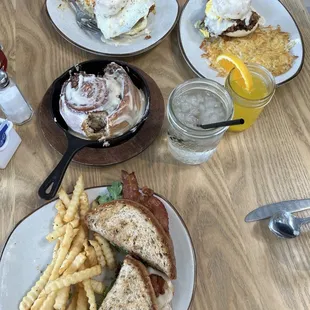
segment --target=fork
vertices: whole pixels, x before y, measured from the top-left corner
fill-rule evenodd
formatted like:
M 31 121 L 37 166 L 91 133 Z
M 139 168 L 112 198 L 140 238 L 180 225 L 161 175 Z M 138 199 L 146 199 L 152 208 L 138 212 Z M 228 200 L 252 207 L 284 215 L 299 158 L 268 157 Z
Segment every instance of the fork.
M 96 20 L 88 14 L 82 10 L 78 4 L 77 5 L 76 0 L 69 0 L 69 1 L 73 6 L 75 8 L 76 16 L 76 21 L 79 27 L 85 30 L 92 31 L 90 32 L 97 33 L 101 33 L 100 29 L 98 28 Z

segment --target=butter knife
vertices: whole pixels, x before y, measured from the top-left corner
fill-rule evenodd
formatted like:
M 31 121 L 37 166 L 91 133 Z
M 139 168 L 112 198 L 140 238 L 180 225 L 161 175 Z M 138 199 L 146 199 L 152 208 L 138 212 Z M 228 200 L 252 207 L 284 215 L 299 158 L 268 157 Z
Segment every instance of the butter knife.
M 250 222 L 257 221 L 269 218 L 276 213 L 280 211 L 285 211 L 293 213 L 296 212 L 302 211 L 308 209 L 310 209 L 310 199 L 302 199 L 300 200 L 296 200 L 284 201 L 276 203 L 269 204 L 258 208 L 250 212 L 245 218 L 245 222 Z

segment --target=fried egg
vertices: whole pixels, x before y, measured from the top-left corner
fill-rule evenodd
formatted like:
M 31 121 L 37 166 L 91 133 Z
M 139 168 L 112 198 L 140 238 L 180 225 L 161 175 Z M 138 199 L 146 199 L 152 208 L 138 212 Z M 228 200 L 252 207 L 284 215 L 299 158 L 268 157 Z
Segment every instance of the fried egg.
M 218 16 L 219 16 L 225 19 L 245 19 L 248 14 L 251 13 L 251 0 L 214 0 L 213 3 L 214 10 Z
M 219 36 L 229 28 L 232 26 L 236 25 L 235 21 L 229 19 L 225 19 L 219 16 L 217 12 L 214 8 L 213 1 L 211 0 L 207 3 L 205 11 L 206 16 L 204 21 L 205 27 L 212 36 Z M 204 36 L 206 36 L 206 33 L 203 33 Z M 205 32 L 207 30 L 201 29 Z
M 154 0 L 96 0 L 94 11 L 95 13 L 98 26 L 102 32 L 105 39 L 109 39 L 117 37 L 123 34 L 126 34 L 131 31 L 134 27 L 139 21 L 139 31 L 145 29 L 147 25 L 146 17 L 147 17 L 152 6 L 154 6 Z

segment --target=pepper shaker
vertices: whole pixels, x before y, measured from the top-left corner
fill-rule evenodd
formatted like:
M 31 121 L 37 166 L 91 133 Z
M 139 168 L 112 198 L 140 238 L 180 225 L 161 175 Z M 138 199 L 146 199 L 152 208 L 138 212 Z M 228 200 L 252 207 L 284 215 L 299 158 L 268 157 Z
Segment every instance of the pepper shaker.
M 5 71 L 0 69 L 0 107 L 4 114 L 6 115 L 7 119 L 18 125 L 22 125 L 31 119 L 33 112 L 32 108 L 29 104 L 24 98 L 14 81 L 8 77 L 8 75 Z

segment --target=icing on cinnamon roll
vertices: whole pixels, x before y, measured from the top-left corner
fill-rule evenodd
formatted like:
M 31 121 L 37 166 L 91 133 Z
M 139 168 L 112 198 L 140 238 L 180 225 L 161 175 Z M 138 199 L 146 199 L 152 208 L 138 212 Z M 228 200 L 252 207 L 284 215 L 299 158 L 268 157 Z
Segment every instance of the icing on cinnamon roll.
M 97 76 L 83 72 L 76 73 L 69 78 L 63 85 L 60 98 L 60 112 L 69 127 L 74 131 L 91 139 L 104 139 L 119 136 L 133 128 L 141 119 L 145 110 L 145 96 L 133 83 L 124 69 L 115 63 L 110 63 L 106 68 L 102 77 Z

